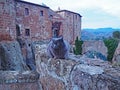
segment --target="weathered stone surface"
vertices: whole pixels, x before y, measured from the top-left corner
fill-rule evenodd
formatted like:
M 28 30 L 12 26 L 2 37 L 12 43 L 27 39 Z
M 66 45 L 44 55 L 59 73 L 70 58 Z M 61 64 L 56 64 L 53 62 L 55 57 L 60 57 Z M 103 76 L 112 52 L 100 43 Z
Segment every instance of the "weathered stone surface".
M 19 83 L 33 83 L 38 81 L 39 75 L 37 72 L 29 71 L 25 71 L 21 72 L 17 71 L 0 71 L 0 84 L 6 84 Z
M 98 73 L 91 75 L 84 71 L 79 68 L 79 64 L 77 67 L 75 67 L 71 75 L 71 79 L 72 83 L 73 86 L 71 90 L 119 90 L 120 88 L 120 73 L 119 69 L 118 71 L 113 68 L 105 69 L 104 67 L 104 73 L 99 73 L 98 75 Z
M 16 41 L 3 41 L 1 42 L 0 43 L 0 89 L 3 90 L 40 90 L 39 81 L 38 83 L 39 75 L 36 71 L 30 71 L 27 66 L 23 59 L 23 58 L 20 47 L 19 43 Z M 28 52 L 28 53 L 32 53 L 30 52 L 32 51 Z
M 84 41 L 82 48 L 82 52 L 83 54 L 87 52 L 88 51 L 94 51 L 99 52 L 105 56 L 107 57 L 107 48 L 104 43 L 103 41 Z
M 42 87 L 41 90 L 47 90 L 45 89 L 52 90 L 89 90 L 119 90 L 120 88 L 120 68 L 114 67 L 109 63 L 109 62 L 98 59 L 92 59 L 83 57 L 70 54 L 70 56 L 69 60 L 61 59 L 55 59 L 51 58 L 49 59 L 46 55 L 46 51 L 44 51 L 47 46 L 45 45 L 38 45 L 37 43 L 35 50 L 36 60 L 37 70 L 40 74 L 40 78 L 39 79 L 41 87 Z M 42 51 L 43 49 L 43 53 Z
M 28 68 L 26 64 L 23 60 L 22 53 L 21 55 L 21 50 L 18 42 L 16 41 L 6 41 L 8 42 L 4 41 L 2 42 L 0 42 L 0 62 L 1 66 L 0 64 L 0 70 L 5 70 L 3 71 L 8 70 L 19 71 L 23 71 L 28 70 Z
M 33 51 L 34 48 L 31 40 L 22 38 L 18 38 L 18 41 L 20 45 L 23 57 L 24 60 L 26 64 L 29 68 L 31 70 L 36 70 L 35 61 L 34 49 Z
M 47 76 L 40 78 L 40 82 L 42 86 L 42 90 L 66 90 L 65 87 L 65 86 L 64 82 L 51 76 Z
M 120 66 L 120 43 L 119 43 L 117 48 L 116 49 L 116 50 L 113 57 L 112 62 L 114 64 Z
M 19 83 L 5 84 L 0 84 L 0 90 L 41 90 L 38 85 L 40 85 L 36 82 L 32 83 Z

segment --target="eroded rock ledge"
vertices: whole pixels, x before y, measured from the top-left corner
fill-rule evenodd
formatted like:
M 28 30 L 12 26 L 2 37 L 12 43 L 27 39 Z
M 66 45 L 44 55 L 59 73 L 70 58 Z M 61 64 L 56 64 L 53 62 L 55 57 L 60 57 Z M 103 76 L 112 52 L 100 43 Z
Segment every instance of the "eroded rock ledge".
M 46 56 L 46 52 L 45 45 L 36 45 L 35 53 L 36 57 L 37 70 L 40 74 L 40 76 L 39 80 L 41 84 L 42 89 L 40 90 L 48 90 L 46 89 L 53 90 L 120 90 L 120 68 L 114 67 L 109 63 L 109 62 L 98 59 L 85 58 L 85 57 L 73 55 L 73 54 L 70 55 L 70 59 L 69 60 L 61 59 L 55 59 L 49 58 Z
M 0 71 L 0 84 L 5 84 L 18 83 L 32 83 L 37 82 L 37 81 L 39 78 L 39 74 L 37 72 L 33 71 L 25 71 L 21 72 L 17 71 Z

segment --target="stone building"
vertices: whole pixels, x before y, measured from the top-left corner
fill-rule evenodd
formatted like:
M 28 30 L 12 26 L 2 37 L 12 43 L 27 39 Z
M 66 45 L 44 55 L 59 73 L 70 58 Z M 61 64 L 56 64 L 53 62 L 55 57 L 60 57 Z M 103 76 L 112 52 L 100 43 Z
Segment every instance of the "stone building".
M 73 44 L 74 41 L 77 36 L 80 37 L 81 25 L 81 15 L 77 13 L 66 10 L 60 10 L 56 12 L 50 9 L 48 6 L 36 4 L 24 1 L 18 0 L 1 0 L 0 3 L 0 40 L 14 40 L 18 38 L 20 38 L 29 39 L 34 41 L 47 40 L 54 36 L 63 35 L 66 40 Z
M 64 28 L 63 35 L 66 39 L 68 41 L 71 43 L 73 43 L 77 36 L 79 39 L 81 35 L 81 15 L 77 13 L 71 11 L 65 10 L 60 10 L 55 13 L 57 13 L 62 16 L 65 20 L 64 21 Z

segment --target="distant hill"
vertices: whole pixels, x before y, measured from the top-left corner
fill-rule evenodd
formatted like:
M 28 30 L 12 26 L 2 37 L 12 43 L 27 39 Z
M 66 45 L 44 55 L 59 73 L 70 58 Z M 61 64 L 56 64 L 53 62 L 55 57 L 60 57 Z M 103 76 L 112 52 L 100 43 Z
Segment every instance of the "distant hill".
M 120 31 L 120 27 L 119 29 L 109 28 L 99 28 L 95 29 L 83 29 L 81 33 L 81 39 L 84 40 L 100 40 L 106 38 L 112 37 L 112 33 L 115 31 Z

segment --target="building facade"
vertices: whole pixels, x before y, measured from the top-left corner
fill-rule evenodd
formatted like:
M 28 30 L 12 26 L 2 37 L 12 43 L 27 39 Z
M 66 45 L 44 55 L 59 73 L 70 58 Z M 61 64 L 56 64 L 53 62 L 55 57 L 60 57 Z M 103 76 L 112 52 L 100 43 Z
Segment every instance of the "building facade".
M 60 10 L 56 12 L 50 9 L 49 7 L 32 3 L 24 1 L 18 0 L 1 0 L 0 3 L 0 40 L 14 40 L 18 38 L 30 39 L 31 40 L 35 41 L 48 40 L 52 37 L 63 35 L 64 38 L 72 44 L 77 36 L 80 37 L 81 27 L 81 15 L 77 13 L 66 10 Z

